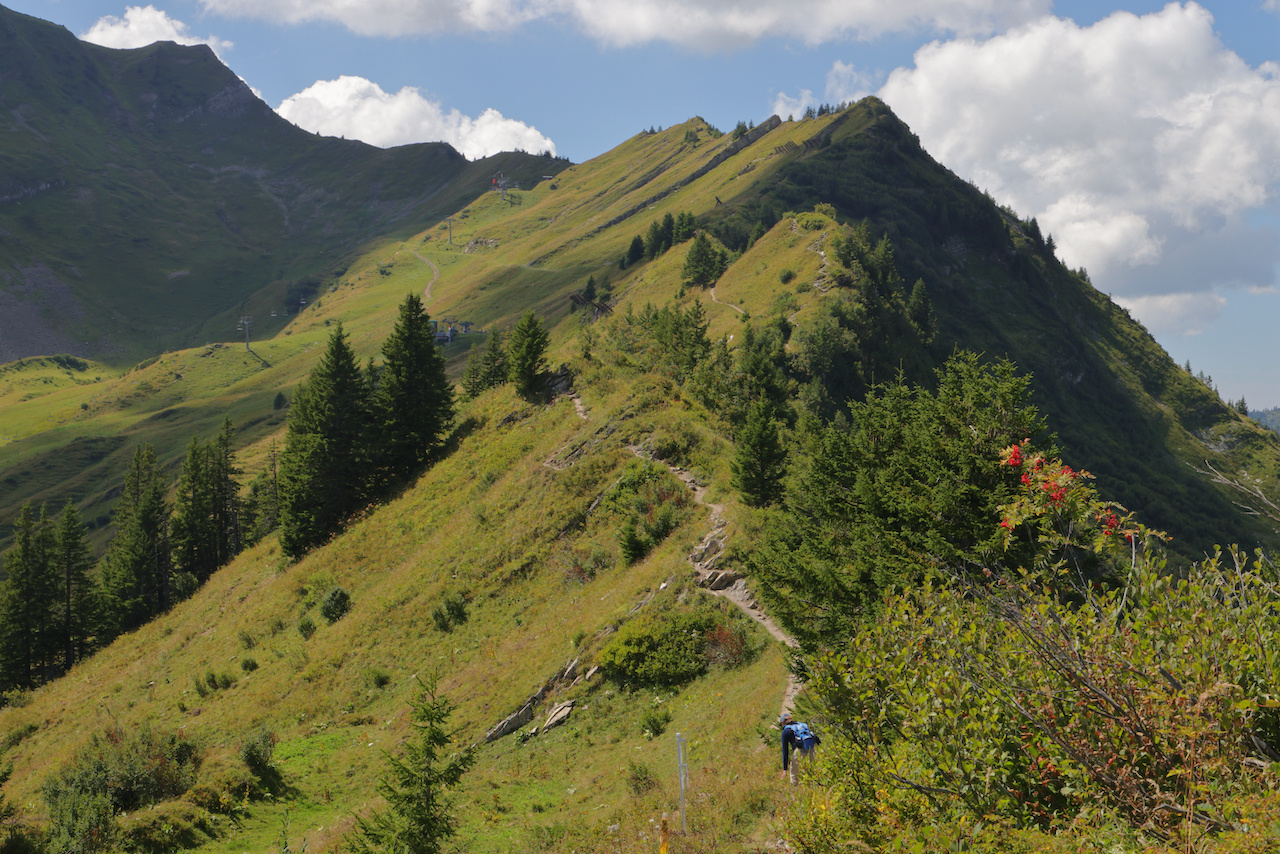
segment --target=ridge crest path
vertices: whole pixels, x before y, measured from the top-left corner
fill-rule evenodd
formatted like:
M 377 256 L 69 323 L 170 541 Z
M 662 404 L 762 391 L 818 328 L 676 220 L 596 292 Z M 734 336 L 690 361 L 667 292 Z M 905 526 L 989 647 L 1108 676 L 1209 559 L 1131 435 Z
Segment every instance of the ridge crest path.
M 726 599 L 759 624 L 774 638 L 793 650 L 799 647 L 794 638 L 786 632 L 761 608 L 748 587 L 745 579 L 735 573 L 716 570 L 715 566 L 723 553 L 727 537 L 728 524 L 724 515 L 724 505 L 706 500 L 708 486 L 698 483 L 693 475 L 685 469 L 655 459 L 646 448 L 630 444 L 626 448 L 638 457 L 663 464 L 692 491 L 694 502 L 709 509 L 711 529 L 687 557 L 694 567 L 696 583 L 710 594 Z M 789 671 L 779 714 L 793 711 L 796 698 L 802 686 L 795 674 Z

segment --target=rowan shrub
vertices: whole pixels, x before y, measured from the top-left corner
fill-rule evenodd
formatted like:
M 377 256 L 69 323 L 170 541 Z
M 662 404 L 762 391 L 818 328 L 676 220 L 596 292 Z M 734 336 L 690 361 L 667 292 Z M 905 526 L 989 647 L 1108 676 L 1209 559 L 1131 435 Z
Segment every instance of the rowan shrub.
M 147 726 L 131 733 L 115 726 L 96 736 L 44 784 L 43 795 L 50 815 L 49 834 L 51 850 L 111 851 L 120 831 L 112 816 L 183 795 L 195 782 L 201 754 L 198 745 L 180 732 L 160 736 Z
M 827 850 L 812 840 L 854 837 L 876 848 L 890 829 L 999 819 L 1012 828 L 1064 829 L 1084 825 L 1123 826 L 1168 840 L 1237 829 L 1234 803 L 1260 790 L 1262 768 L 1280 744 L 1275 698 L 1280 695 L 1280 599 L 1271 565 L 1228 549 L 1178 575 L 1169 572 L 1158 547 L 1163 536 L 1142 526 L 1121 508 L 1100 499 L 1082 474 L 1054 460 L 1025 456 L 1016 445 L 1002 455 L 1003 463 L 1025 473 L 1022 494 L 1001 509 L 1000 526 L 1010 540 L 1024 538 L 1035 547 L 1026 567 L 991 564 L 885 598 L 875 618 L 865 622 L 847 644 L 813 661 L 812 684 L 831 737 L 824 744 L 826 778 L 821 785 L 844 817 L 839 827 L 807 814 L 795 839 L 807 850 Z M 851 804 L 863 805 L 851 820 Z

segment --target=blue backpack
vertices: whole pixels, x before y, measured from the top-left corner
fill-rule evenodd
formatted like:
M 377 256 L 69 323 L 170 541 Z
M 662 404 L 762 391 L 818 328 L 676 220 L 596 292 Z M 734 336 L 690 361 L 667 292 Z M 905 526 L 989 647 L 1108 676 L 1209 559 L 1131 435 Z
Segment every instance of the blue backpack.
M 805 751 L 811 750 L 817 744 L 817 739 L 806 723 L 798 722 L 789 725 L 792 731 L 794 739 L 798 742 L 801 749 Z

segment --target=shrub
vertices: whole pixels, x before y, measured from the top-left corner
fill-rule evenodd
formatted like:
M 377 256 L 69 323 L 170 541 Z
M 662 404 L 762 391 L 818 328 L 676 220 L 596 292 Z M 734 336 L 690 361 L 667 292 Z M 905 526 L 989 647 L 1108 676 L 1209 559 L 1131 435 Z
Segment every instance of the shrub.
M 672 713 L 667 708 L 650 708 L 643 713 L 640 720 L 640 726 L 643 733 L 650 739 L 660 736 L 672 719 Z
M 321 604 L 320 609 L 321 616 L 330 624 L 335 623 L 349 612 L 351 605 L 351 600 L 349 594 L 344 588 L 336 587 L 328 593 Z
M 241 668 L 244 672 L 249 673 L 255 671 L 259 665 L 255 658 L 251 657 L 243 658 L 240 663 Z
M 65 832 L 67 838 L 77 838 L 73 831 L 86 829 L 86 821 L 104 807 L 107 811 L 126 812 L 183 794 L 194 784 L 199 761 L 199 749 L 193 741 L 179 733 L 160 736 L 146 726 L 134 733 L 128 733 L 117 727 L 96 736 L 46 783 L 43 792 L 51 816 L 60 815 L 67 825 L 55 829 L 56 820 L 51 818 L 51 836 Z M 101 822 L 95 819 L 87 824 L 101 828 Z M 100 796 L 107 798 L 105 805 L 96 799 Z
M 453 628 L 466 622 L 468 618 L 466 603 L 461 594 L 454 591 L 444 595 L 440 603 L 433 609 L 432 616 L 434 624 L 442 632 L 450 632 Z
M 238 636 L 241 646 L 245 650 L 252 650 L 257 644 L 257 640 L 249 631 L 242 629 L 238 632 Z
M 633 795 L 640 796 L 650 791 L 658 786 L 658 779 L 645 763 L 637 763 L 631 760 L 628 764 L 628 787 Z
M 303 615 L 298 622 L 298 631 L 305 640 L 309 639 L 316 631 L 316 626 L 314 620 L 308 615 Z
M 267 727 L 260 727 L 242 743 L 238 756 L 252 774 L 261 779 L 275 775 L 275 771 L 272 763 L 274 750 L 277 739 L 276 734 Z
M 736 668 L 750 661 L 754 656 L 755 652 L 748 643 L 748 636 L 743 625 L 718 624 L 709 631 L 706 638 L 705 654 L 709 664 L 726 669 Z
M 391 675 L 386 671 L 375 667 L 369 669 L 366 674 L 369 684 L 376 689 L 381 689 L 386 687 L 391 681 Z
M 795 277 L 795 273 L 791 268 L 787 268 L 782 270 L 779 277 L 781 284 L 785 285 L 790 283 Z
M 599 663 L 605 674 L 619 683 L 647 685 L 677 685 L 704 673 L 708 665 L 705 655 L 705 634 L 716 626 L 715 613 L 708 611 L 685 611 L 670 610 L 649 613 L 636 618 L 625 624 L 601 651 Z

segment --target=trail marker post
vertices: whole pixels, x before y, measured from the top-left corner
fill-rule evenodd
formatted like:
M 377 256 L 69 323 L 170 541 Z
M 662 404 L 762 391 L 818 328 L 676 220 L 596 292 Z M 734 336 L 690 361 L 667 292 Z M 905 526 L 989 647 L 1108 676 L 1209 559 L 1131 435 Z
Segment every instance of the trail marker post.
M 686 751 L 686 741 L 682 733 L 676 733 L 677 767 L 679 785 L 681 825 L 681 834 L 687 833 L 685 813 L 685 805 L 688 771 Z

